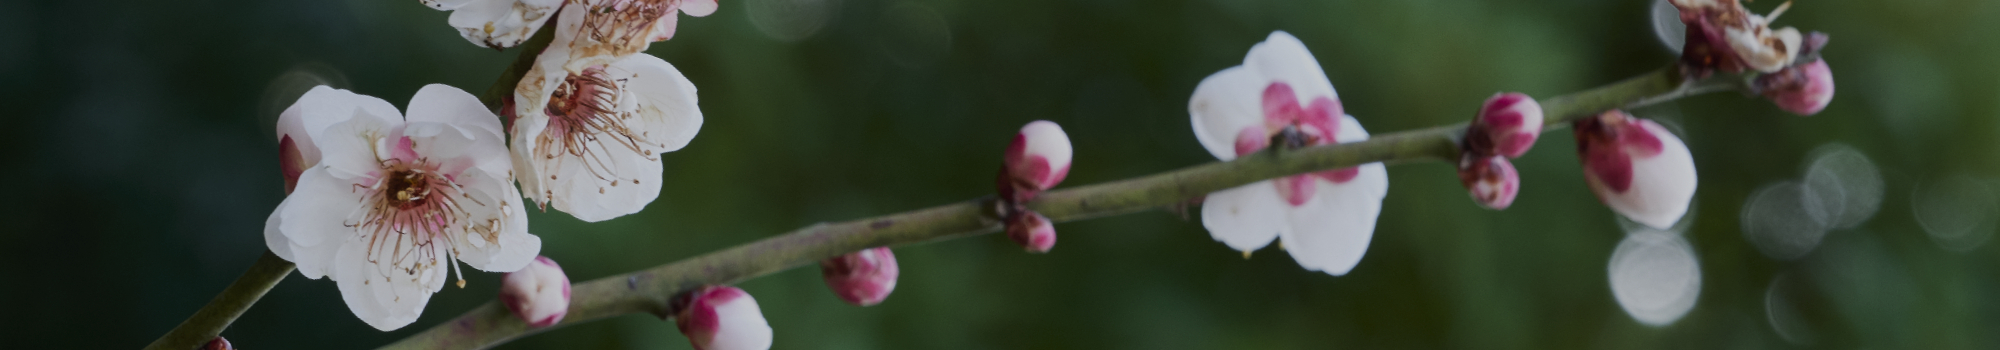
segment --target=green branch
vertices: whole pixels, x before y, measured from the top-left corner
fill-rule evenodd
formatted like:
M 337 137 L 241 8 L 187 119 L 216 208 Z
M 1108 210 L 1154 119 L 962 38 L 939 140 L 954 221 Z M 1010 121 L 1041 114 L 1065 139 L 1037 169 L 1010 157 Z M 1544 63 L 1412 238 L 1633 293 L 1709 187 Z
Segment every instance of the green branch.
M 667 318 L 671 296 L 703 285 L 730 284 L 806 265 L 865 248 L 902 245 L 966 237 L 999 231 L 1002 225 L 994 215 L 995 201 L 988 197 L 908 212 L 836 223 L 822 223 L 758 241 L 656 267 L 575 284 L 569 313 L 559 324 L 545 328 L 529 328 L 496 301 L 490 301 L 458 317 L 388 346 L 383 349 L 471 349 L 495 346 L 509 340 L 565 326 L 626 314 L 645 313 Z M 1134 212 L 1184 203 L 1209 193 L 1270 178 L 1376 162 L 1399 163 L 1455 159 L 1465 124 L 1460 124 L 1376 135 L 1368 141 L 1285 150 L 1264 151 L 1226 162 L 1210 163 L 1133 179 L 1046 192 L 1027 206 L 1059 223 Z M 1592 90 L 1541 100 L 1549 130 L 1564 127 L 1565 123 L 1611 109 L 1639 107 L 1736 86 L 1739 77 L 1722 75 L 1699 82 L 1685 82 L 1677 69 L 1670 67 Z
M 253 304 L 294 270 L 294 264 L 266 250 L 251 268 L 206 305 L 170 332 L 148 345 L 145 349 L 152 350 L 172 349 L 177 350 L 194 349 L 215 338 Z

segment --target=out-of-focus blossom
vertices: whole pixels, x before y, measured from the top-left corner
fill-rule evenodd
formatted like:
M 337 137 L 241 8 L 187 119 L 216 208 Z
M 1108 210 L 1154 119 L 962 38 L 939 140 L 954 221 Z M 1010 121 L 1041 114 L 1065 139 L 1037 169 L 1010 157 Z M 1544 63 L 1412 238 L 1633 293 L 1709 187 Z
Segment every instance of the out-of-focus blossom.
M 1056 241 L 1056 233 L 1050 220 L 1041 214 L 1031 211 L 1019 211 L 1007 218 L 1005 224 L 1005 230 L 1008 237 L 1027 251 L 1033 253 L 1045 253 L 1051 250 Z
M 769 349 L 773 342 L 773 333 L 755 300 L 750 295 L 738 288 L 725 286 L 708 286 L 675 298 L 673 309 L 677 310 L 675 320 L 680 331 L 688 337 L 695 350 L 755 350 Z
M 1331 82 L 1302 42 L 1283 31 L 1271 33 L 1267 40 L 1252 47 L 1241 66 L 1227 68 L 1206 78 L 1198 85 L 1189 106 L 1194 131 L 1199 141 L 1213 156 L 1225 161 L 1253 154 L 1271 146 L 1274 136 L 1282 149 L 1362 141 L 1369 136 L 1356 119 L 1345 114 Z M 1365 254 L 1388 186 L 1386 170 L 1379 162 L 1354 167 L 1316 172 L 1254 183 L 1209 194 L 1202 209 L 1203 224 L 1215 239 L 1246 254 L 1282 238 L 1290 255 L 1304 268 L 1340 276 L 1348 272 Z
M 502 282 L 502 288 L 497 298 L 514 314 L 533 328 L 547 327 L 558 323 L 566 315 L 571 297 L 571 284 L 565 273 L 557 263 L 544 256 L 537 256 L 534 261 L 518 271 L 507 273 Z
M 562 68 L 567 50 L 552 45 L 537 61 L 516 88 L 512 140 L 513 163 L 523 191 L 544 208 L 549 205 L 585 221 L 596 222 L 638 212 L 659 196 L 663 169 L 660 154 L 681 149 L 691 141 L 703 123 L 694 85 L 672 65 L 652 55 L 637 54 L 573 71 Z
M 218 336 L 202 346 L 201 350 L 234 350 L 232 344 L 223 337 Z
M 893 253 L 888 247 L 877 247 L 851 253 L 825 260 L 821 264 L 821 269 L 825 283 L 839 298 L 848 303 L 859 306 L 870 306 L 881 303 L 895 288 L 900 271 Z
M 998 185 L 1001 196 L 1021 204 L 1060 183 L 1070 170 L 1073 149 L 1069 139 L 1060 126 L 1053 122 L 1038 119 L 1024 126 L 1007 149 L 1004 158 L 1003 178 Z
M 1500 93 L 1486 100 L 1478 114 L 1468 128 L 1465 142 L 1470 153 L 1500 155 L 1509 158 L 1519 158 L 1533 146 L 1541 131 L 1544 118 L 1543 110 L 1535 100 L 1526 94 L 1516 93 Z
M 1767 73 L 1777 71 L 1791 64 L 1800 52 L 1803 36 L 1800 31 L 1792 27 L 1773 29 L 1769 25 L 1790 6 L 1790 1 L 1783 4 L 1766 16 L 1755 15 L 1747 11 L 1738 0 L 1672 0 L 1673 5 L 1679 9 L 1682 22 L 1688 27 L 1682 63 L 1695 69 L 1694 75 L 1704 76 L 1712 69 L 1734 73 L 1749 69 Z
M 1459 177 L 1475 201 L 1485 207 L 1496 210 L 1505 209 L 1510 206 L 1519 191 L 1520 181 L 1518 174 L 1506 157 L 1494 155 L 1477 155 L 1465 153 L 1459 163 Z
M 1756 83 L 1762 94 L 1784 110 L 1802 116 L 1811 116 L 1823 110 L 1830 103 L 1835 91 L 1834 81 L 1831 71 L 1824 59 L 1819 59 L 1808 63 L 1784 69 L 1777 72 L 1760 76 Z
M 428 85 L 411 98 L 407 118 L 384 100 L 321 86 L 306 93 L 292 108 L 321 155 L 320 162 L 302 172 L 295 191 L 282 202 L 266 225 L 267 244 L 274 253 L 296 263 L 298 273 L 309 278 L 328 276 L 335 280 L 349 309 L 376 329 L 393 330 L 414 322 L 432 294 L 443 288 L 454 258 L 476 269 L 505 272 L 521 269 L 539 252 L 540 239 L 526 232 L 526 217 L 512 179 L 498 119 L 470 94 L 445 85 Z
M 1668 229 L 1686 213 L 1697 185 L 1695 164 L 1685 144 L 1667 129 L 1652 121 L 1633 117 L 1620 110 L 1611 110 L 1594 117 L 1575 121 L 1574 128 L 1578 151 L 1588 186 L 1604 203 L 1618 213 L 1636 222 L 1657 229 Z
M 463 37 L 474 44 L 497 49 L 503 49 L 517 45 L 534 35 L 563 4 L 565 0 L 420 0 L 426 6 L 443 11 L 452 11 L 447 23 L 458 29 Z

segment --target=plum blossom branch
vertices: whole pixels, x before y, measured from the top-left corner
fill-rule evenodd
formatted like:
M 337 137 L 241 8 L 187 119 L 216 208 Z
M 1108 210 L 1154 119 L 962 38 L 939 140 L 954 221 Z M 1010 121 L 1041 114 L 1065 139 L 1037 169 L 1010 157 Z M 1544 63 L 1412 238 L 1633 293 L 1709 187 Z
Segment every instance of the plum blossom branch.
M 168 333 L 147 346 L 147 350 L 166 349 L 192 349 L 214 339 L 253 304 L 294 270 L 295 265 L 273 253 L 266 251 L 245 273 L 202 308 Z
M 743 245 L 647 269 L 574 284 L 569 313 L 555 327 L 531 328 L 497 302 L 491 302 L 382 349 L 467 349 L 492 347 L 510 340 L 567 325 L 632 313 L 647 313 L 667 319 L 674 295 L 706 285 L 734 283 L 810 264 L 863 249 L 954 239 L 996 232 L 1002 228 L 996 199 L 991 196 L 914 211 L 835 223 L 822 223 Z M 1182 204 L 1220 190 L 1277 177 L 1376 162 L 1392 164 L 1456 160 L 1466 124 L 1458 124 L 1377 135 L 1369 140 L 1285 150 L 1276 147 L 1228 161 L 1204 164 L 1138 178 L 1046 192 L 1025 205 L 1057 222 L 1083 220 Z M 1687 80 L 1676 65 L 1594 89 L 1548 99 L 1542 103 L 1549 117 L 1544 121 L 1547 129 L 1566 127 L 1569 122 L 1614 109 L 1641 107 L 1699 94 L 1739 88 L 1747 76 L 1721 73 L 1701 80 Z

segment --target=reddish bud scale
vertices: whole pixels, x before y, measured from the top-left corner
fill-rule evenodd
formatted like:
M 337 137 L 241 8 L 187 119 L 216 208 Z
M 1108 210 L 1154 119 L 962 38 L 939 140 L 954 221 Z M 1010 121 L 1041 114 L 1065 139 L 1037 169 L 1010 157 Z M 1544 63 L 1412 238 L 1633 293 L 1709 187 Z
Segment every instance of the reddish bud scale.
M 1056 240 L 1056 233 L 1050 221 L 1043 215 L 1030 211 L 1019 211 L 1006 220 L 1006 233 L 1010 239 L 1024 247 L 1026 251 L 1033 253 L 1045 253 L 1051 250 Z
M 223 337 L 218 336 L 209 342 L 205 343 L 201 348 L 201 350 L 234 350 L 232 344 Z
M 897 262 L 891 250 L 887 247 L 877 247 L 863 250 L 828 259 L 821 263 L 823 278 L 828 287 L 845 302 L 859 306 L 870 306 L 881 303 L 894 289 L 899 273 Z
M 1622 192 L 1630 188 L 1633 177 L 1632 156 L 1649 157 L 1662 151 L 1664 143 L 1641 125 L 1641 121 L 1620 110 L 1612 110 L 1595 117 L 1574 121 L 1574 130 L 1579 155 L 1587 171 L 1595 175 L 1598 180 L 1613 191 Z
M 1497 156 L 1481 156 L 1465 154 L 1459 162 L 1459 177 L 1477 203 L 1490 209 L 1499 210 L 1508 208 L 1518 193 L 1520 180 L 1517 171 L 1505 157 Z

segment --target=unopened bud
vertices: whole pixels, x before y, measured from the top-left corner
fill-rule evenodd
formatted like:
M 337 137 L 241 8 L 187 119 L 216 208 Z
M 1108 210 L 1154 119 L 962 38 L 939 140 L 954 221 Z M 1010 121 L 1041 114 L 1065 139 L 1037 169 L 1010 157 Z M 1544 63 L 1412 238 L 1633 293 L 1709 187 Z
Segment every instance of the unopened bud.
M 218 336 L 209 342 L 205 343 L 201 348 L 201 350 L 234 350 L 232 344 L 223 337 Z
M 1013 214 L 1006 222 L 1006 232 L 1008 237 L 1025 248 L 1026 251 L 1033 253 L 1046 253 L 1052 248 L 1056 240 L 1056 233 L 1050 221 L 1043 215 L 1030 211 L 1024 211 Z
M 1649 120 L 1634 118 L 1622 111 L 1612 110 L 1591 118 L 1575 121 L 1574 128 L 1578 150 L 1587 183 L 1600 200 L 1616 212 L 1634 221 L 1656 229 L 1668 229 L 1686 213 L 1697 184 L 1696 170 L 1690 152 L 1682 141 L 1662 126 Z
M 701 350 L 758 350 L 769 349 L 773 342 L 773 333 L 756 302 L 750 295 L 738 288 L 726 286 L 708 286 L 681 295 L 674 300 L 672 307 L 676 310 L 675 321 L 680 331 L 688 337 L 694 349 Z
M 1835 91 L 1833 78 L 1830 69 L 1824 59 L 1820 59 L 1759 77 L 1756 84 L 1763 94 L 1782 109 L 1801 116 L 1811 116 L 1821 111 L 1830 103 Z
M 498 297 L 514 314 L 528 324 L 530 328 L 546 327 L 556 324 L 566 315 L 571 297 L 571 284 L 563 270 L 552 260 L 544 256 L 540 256 L 520 270 L 506 274 L 502 281 L 502 288 Z
M 1494 210 L 1506 209 L 1516 197 L 1520 184 L 1519 175 L 1506 157 L 1464 154 L 1459 164 L 1459 177 L 1475 201 L 1481 205 Z
M 276 136 L 279 143 L 279 162 L 281 173 L 285 179 L 285 190 L 287 194 L 292 192 L 303 172 L 320 161 L 320 152 L 308 133 L 303 120 L 303 104 L 313 95 L 322 95 L 314 101 L 325 99 L 337 90 L 320 85 L 311 90 L 296 103 L 290 106 L 280 114 L 276 124 Z
M 887 246 L 862 250 L 822 261 L 821 267 L 824 280 L 828 287 L 840 298 L 847 303 L 859 306 L 871 306 L 881 302 L 894 290 L 899 273 L 897 262 L 891 250 Z
M 1524 154 L 1533 146 L 1541 131 L 1544 118 L 1543 110 L 1533 98 L 1525 94 L 1517 93 L 1499 93 L 1486 100 L 1481 109 L 1469 128 L 1466 141 L 1469 152 L 1477 154 L 1495 154 L 1511 158 L 1517 158 Z
M 1065 132 L 1056 123 L 1044 120 L 1038 120 L 1028 124 L 1022 128 L 1005 152 L 1003 174 L 999 188 L 1002 196 L 1017 203 L 1024 202 L 1038 194 L 1060 183 L 1066 176 L 1072 161 L 1072 145 Z

